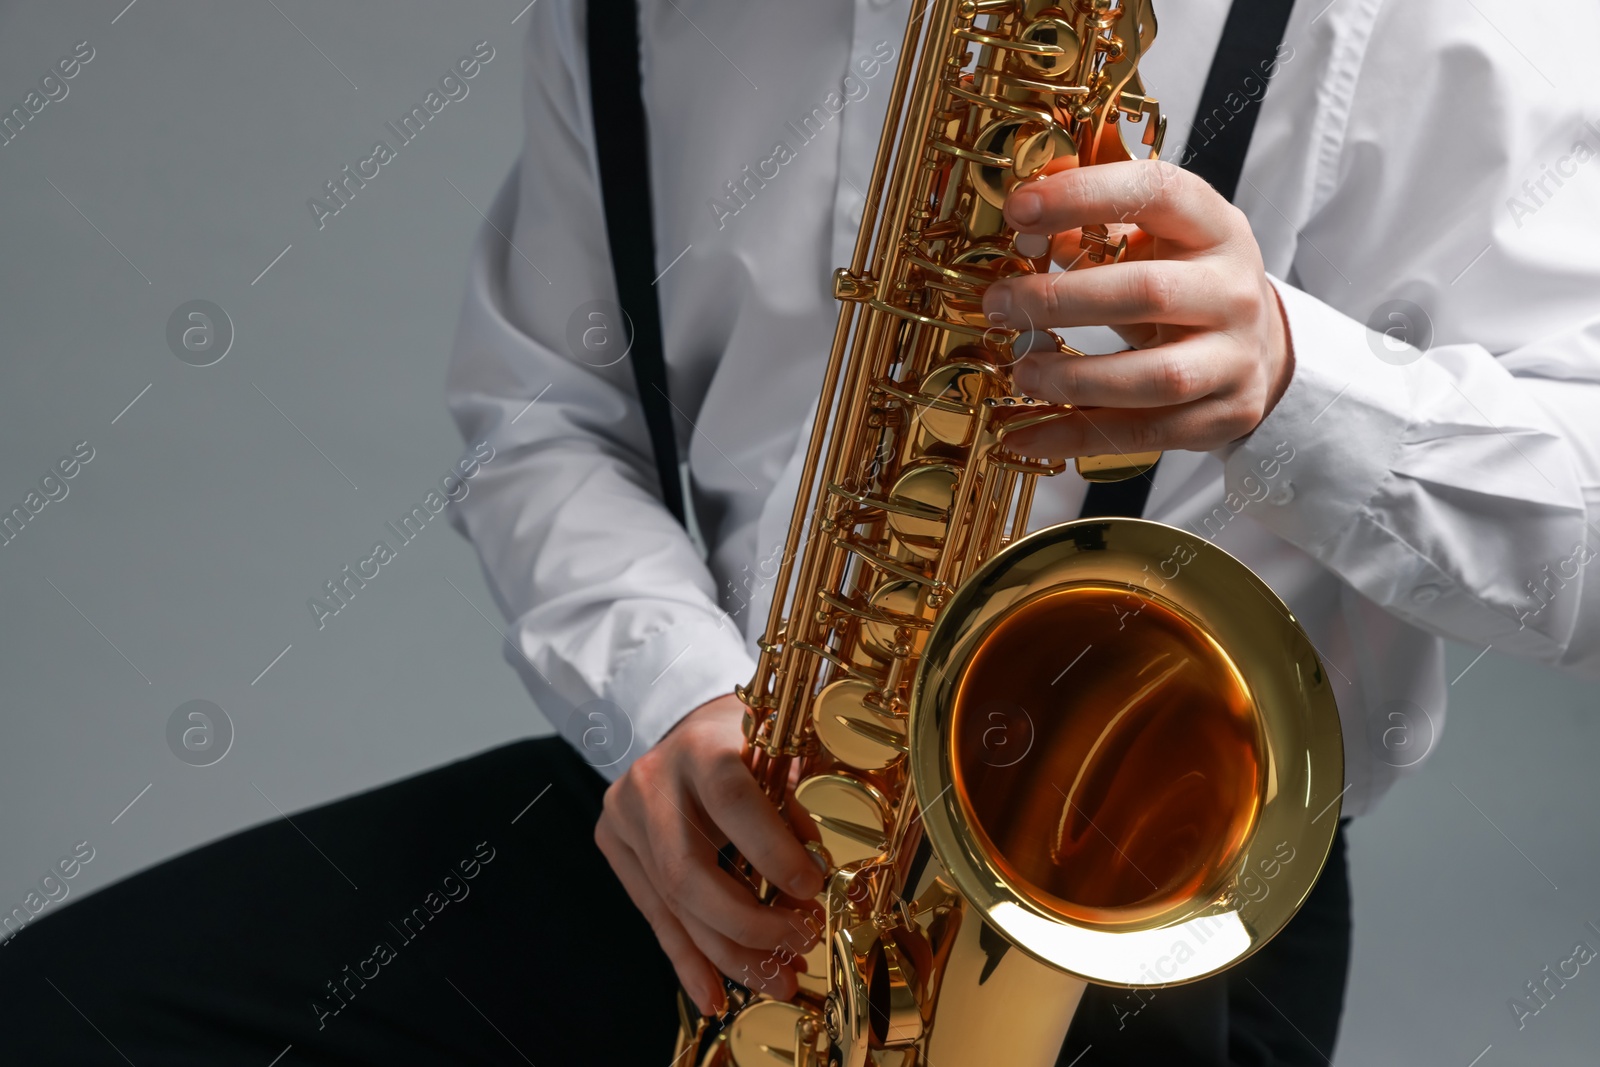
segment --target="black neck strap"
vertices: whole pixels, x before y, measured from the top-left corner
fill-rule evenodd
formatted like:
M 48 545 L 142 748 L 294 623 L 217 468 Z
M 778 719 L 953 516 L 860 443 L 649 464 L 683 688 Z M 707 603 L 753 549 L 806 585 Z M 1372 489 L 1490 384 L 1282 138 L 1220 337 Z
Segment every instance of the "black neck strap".
M 636 0 L 588 0 L 586 29 L 591 105 L 607 234 L 619 301 L 631 326 L 631 364 L 653 451 L 664 504 L 683 524 L 686 514 L 668 386 L 656 280 L 647 123 L 642 99 L 638 7 Z
M 1263 97 L 1286 52 L 1283 44 L 1294 0 L 1233 0 L 1218 49 L 1214 56 L 1180 165 L 1209 182 L 1227 200 L 1234 201 Z
M 631 362 L 654 453 L 664 503 L 682 523 L 685 510 L 663 349 L 660 311 L 655 281 L 654 236 L 649 182 L 648 135 L 642 98 L 637 0 L 588 0 L 587 40 L 591 102 L 608 241 L 620 302 L 632 324 Z M 1233 0 L 1202 94 L 1181 165 L 1211 183 L 1225 198 L 1234 199 L 1259 111 L 1259 103 L 1279 62 L 1279 53 L 1293 5 L 1292 0 Z M 1153 482 L 1154 470 L 1139 478 L 1090 485 L 1081 516 L 1141 516 Z

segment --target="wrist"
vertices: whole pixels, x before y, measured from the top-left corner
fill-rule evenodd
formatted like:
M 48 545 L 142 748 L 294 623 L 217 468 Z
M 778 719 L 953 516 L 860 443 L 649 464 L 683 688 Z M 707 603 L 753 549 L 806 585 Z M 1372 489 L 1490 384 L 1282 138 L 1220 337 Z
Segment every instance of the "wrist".
M 662 740 L 677 739 L 687 735 L 703 737 L 713 734 L 723 739 L 735 734 L 741 746 L 743 741 L 743 723 L 744 705 L 735 694 L 727 693 L 707 701 L 695 707 L 674 723 Z
M 1267 278 L 1262 281 L 1270 294 L 1268 351 L 1270 365 L 1275 368 L 1262 414 L 1263 421 L 1271 414 L 1287 390 L 1295 371 L 1295 357 L 1292 335 L 1287 322 L 1287 314 L 1276 286 Z

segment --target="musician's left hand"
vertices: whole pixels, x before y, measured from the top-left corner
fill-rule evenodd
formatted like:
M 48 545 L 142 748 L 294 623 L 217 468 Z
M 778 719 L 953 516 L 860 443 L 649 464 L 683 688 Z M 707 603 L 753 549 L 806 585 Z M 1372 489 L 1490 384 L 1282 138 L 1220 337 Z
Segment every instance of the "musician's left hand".
M 1051 351 L 1025 356 L 1014 369 L 1018 390 L 1036 398 L 1090 409 L 1007 437 L 1007 445 L 1025 454 L 1051 458 L 1175 449 L 1207 451 L 1249 434 L 1274 407 L 1292 377 L 1293 357 L 1281 304 L 1264 271 L 1261 254 L 1245 216 L 1203 180 L 1166 162 L 1136 161 L 1072 169 L 1017 187 L 1007 200 L 1006 218 L 1020 233 L 1052 235 L 1051 257 L 1071 270 L 1013 278 L 991 285 L 983 305 L 992 322 L 1019 330 L 1108 324 L 1134 350 L 1085 358 L 1065 357 Z M 1099 223 L 1128 236 L 1128 251 L 1121 262 L 1090 265 L 1080 247 L 1082 226 Z

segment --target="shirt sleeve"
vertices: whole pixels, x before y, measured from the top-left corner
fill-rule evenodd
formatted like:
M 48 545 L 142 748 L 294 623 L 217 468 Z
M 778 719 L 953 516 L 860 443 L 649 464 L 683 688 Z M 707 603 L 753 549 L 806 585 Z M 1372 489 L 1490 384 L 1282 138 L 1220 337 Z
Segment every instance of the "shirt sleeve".
M 1592 676 L 1600 670 L 1600 525 L 1600 128 L 1600 91 L 1571 41 L 1600 39 L 1600 14 L 1579 3 L 1559 3 L 1545 15 L 1564 33 L 1525 56 L 1486 18 L 1427 0 L 1387 3 L 1358 72 L 1331 69 L 1328 80 L 1355 79 L 1336 151 L 1327 153 L 1319 199 L 1300 231 L 1291 284 L 1276 280 L 1294 347 L 1295 373 L 1279 404 L 1250 437 L 1222 451 L 1229 491 L 1249 501 L 1256 521 L 1303 549 L 1385 610 L 1427 631 Z M 1271 489 L 1285 443 L 1294 454 Z
M 525 67 L 526 148 L 488 213 L 474 249 L 446 390 L 452 414 L 467 441 L 486 440 L 495 451 L 455 510 L 455 522 L 475 543 L 491 588 L 509 625 L 507 659 L 517 669 L 548 719 L 603 773 L 615 777 L 690 710 L 748 680 L 754 667 L 740 635 L 716 601 L 714 582 L 693 541 L 660 501 L 652 452 L 619 325 L 589 117 L 582 4 L 549 3 L 532 9 Z

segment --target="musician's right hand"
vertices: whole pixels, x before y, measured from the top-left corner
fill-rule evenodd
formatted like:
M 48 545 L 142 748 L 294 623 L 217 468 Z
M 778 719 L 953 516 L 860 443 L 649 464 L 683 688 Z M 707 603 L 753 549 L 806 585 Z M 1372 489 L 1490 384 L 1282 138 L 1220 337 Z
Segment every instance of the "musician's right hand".
M 697 707 L 608 788 L 594 838 L 634 903 L 646 917 L 686 991 L 705 1015 L 719 1014 L 726 1006 L 721 973 L 754 990 L 785 999 L 796 992 L 794 971 L 805 967 L 798 955 L 813 944 L 818 925 L 811 911 L 757 903 L 754 886 L 718 866 L 718 850 L 730 841 L 761 875 L 795 901 L 812 901 L 824 886 L 821 873 L 789 824 L 761 790 L 741 758 L 743 705 L 731 693 Z

